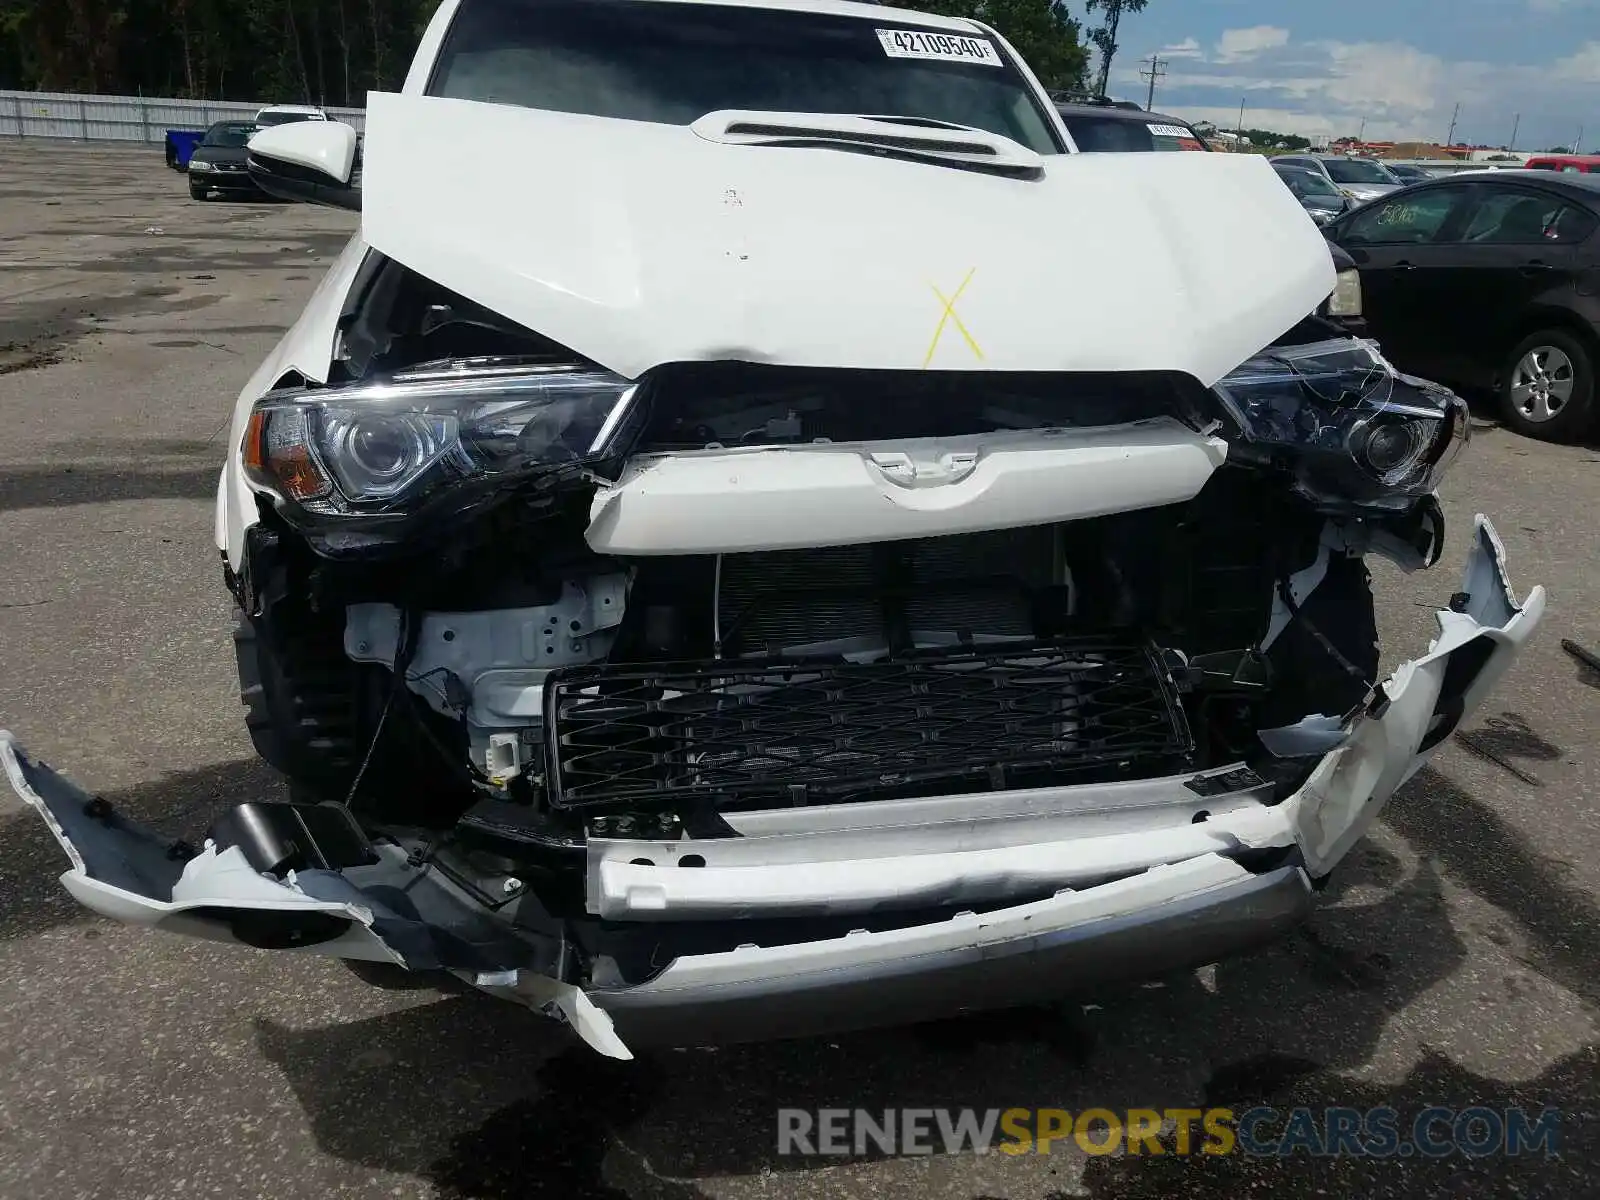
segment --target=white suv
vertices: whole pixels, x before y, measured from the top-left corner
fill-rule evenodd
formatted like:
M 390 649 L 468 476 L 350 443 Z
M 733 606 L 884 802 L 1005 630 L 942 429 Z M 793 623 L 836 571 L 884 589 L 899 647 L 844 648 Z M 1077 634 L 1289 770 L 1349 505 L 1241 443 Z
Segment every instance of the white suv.
M 318 107 L 302 105 L 271 105 L 258 110 L 254 119 L 256 125 L 263 128 L 292 123 L 311 121 L 328 121 L 326 111 Z
M 48 819 L 72 863 L 63 883 L 96 912 L 173 931 L 440 971 L 567 1021 L 601 1052 L 626 1058 L 634 1041 L 707 1042 L 917 1019 L 1040 1000 L 1093 981 L 1207 962 L 1286 931 L 1399 787 L 1491 689 L 1540 619 L 1545 594 L 1513 595 L 1493 528 L 1480 518 L 1435 641 L 1383 679 L 1364 553 L 1423 569 L 1438 560 L 1445 531 L 1434 489 L 1469 428 L 1457 396 L 1394 371 L 1373 346 L 1311 316 L 1336 283 L 1325 241 L 1264 159 L 1224 154 L 1078 154 L 1047 93 L 998 32 L 976 21 L 832 0 L 443 0 L 401 92 L 370 97 L 364 185 L 353 188 L 354 130 L 333 122 L 262 130 L 250 154 L 285 190 L 362 208 L 361 228 L 239 398 L 219 485 L 216 538 L 239 614 L 238 667 L 249 729 L 261 754 L 292 780 L 296 803 L 242 803 L 192 847 L 139 828 L 0 738 L 12 785 Z

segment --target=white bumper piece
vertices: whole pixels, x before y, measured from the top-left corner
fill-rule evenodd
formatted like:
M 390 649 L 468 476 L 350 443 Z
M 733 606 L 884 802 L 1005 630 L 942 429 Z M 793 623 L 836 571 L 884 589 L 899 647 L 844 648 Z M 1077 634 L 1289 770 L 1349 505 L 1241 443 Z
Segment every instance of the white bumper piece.
M 713 450 L 634 457 L 617 483 L 599 490 L 592 505 L 587 541 L 597 553 L 633 556 L 719 554 L 835 546 L 978 532 L 1070 521 L 1191 500 L 1227 456 L 1226 441 L 1195 432 L 1172 418 L 1157 418 L 1128 425 L 910 441 L 903 444 L 818 444 L 791 447 Z

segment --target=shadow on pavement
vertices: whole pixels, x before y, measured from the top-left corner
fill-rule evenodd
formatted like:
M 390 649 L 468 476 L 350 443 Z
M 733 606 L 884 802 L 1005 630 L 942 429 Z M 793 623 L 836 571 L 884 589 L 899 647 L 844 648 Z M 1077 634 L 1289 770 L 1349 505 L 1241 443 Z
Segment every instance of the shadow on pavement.
M 154 499 L 215 500 L 219 468 L 209 465 L 202 468 L 171 470 L 132 470 L 110 467 L 44 465 L 0 468 L 0 511 Z
M 1600 1005 L 1600 914 L 1590 895 L 1565 877 L 1566 865 L 1542 855 L 1496 811 L 1432 768 L 1425 768 L 1385 812 L 1385 823 L 1438 861 L 1451 878 L 1514 918 L 1531 939 L 1533 959 L 1528 965 L 1592 1005 Z
M 1600 1104 L 1600 1053 L 1592 1048 L 1562 1060 L 1530 1083 L 1513 1085 L 1475 1075 L 1441 1056 L 1430 1055 L 1397 1086 L 1373 1086 L 1349 1080 L 1293 1075 L 1274 1082 L 1269 1076 L 1217 1082 L 1206 1090 L 1205 1104 L 1231 1108 L 1237 1115 L 1260 1106 L 1277 1110 L 1258 1126 L 1270 1141 L 1283 1135 L 1289 1109 L 1305 1105 L 1319 1115 L 1330 1105 L 1365 1110 L 1380 1107 L 1397 1109 L 1399 1136 L 1409 1143 L 1414 1119 L 1430 1106 L 1485 1107 L 1498 1113 L 1520 1106 L 1534 1119 L 1548 1105 L 1562 1108 L 1556 1156 L 1538 1152 L 1522 1155 L 1362 1158 L 1317 1158 L 1302 1150 L 1290 1157 L 1249 1156 L 1244 1154 L 1094 1158 L 1085 1169 L 1083 1194 L 1098 1200 L 1154 1200 L 1159 1197 L 1346 1197 L 1475 1196 L 1582 1197 L 1595 1195 L 1590 1169 L 1600 1148 L 1593 1121 L 1582 1119 Z M 1448 1136 L 1450 1122 L 1440 1122 L 1423 1132 L 1434 1138 Z

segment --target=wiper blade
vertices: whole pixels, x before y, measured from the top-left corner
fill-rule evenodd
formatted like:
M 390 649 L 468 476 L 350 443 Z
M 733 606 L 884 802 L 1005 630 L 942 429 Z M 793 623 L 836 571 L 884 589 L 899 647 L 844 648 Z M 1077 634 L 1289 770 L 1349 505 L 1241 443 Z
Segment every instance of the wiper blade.
M 690 126 L 697 135 L 707 140 L 729 144 L 780 146 L 814 146 L 883 154 L 933 163 L 1020 175 L 1041 174 L 1044 160 L 1038 154 L 1007 137 L 976 128 L 928 119 L 828 114 L 718 110 L 701 117 Z

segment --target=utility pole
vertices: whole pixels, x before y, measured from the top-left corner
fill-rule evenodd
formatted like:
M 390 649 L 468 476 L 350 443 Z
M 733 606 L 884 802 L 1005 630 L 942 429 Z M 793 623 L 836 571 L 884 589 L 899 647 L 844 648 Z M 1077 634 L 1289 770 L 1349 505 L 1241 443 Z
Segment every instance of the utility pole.
M 1520 113 L 1516 113 L 1514 120 L 1514 124 L 1508 151 L 1515 152 L 1515 145 L 1520 127 Z
M 1357 142 L 1363 144 L 1364 144 L 1364 132 L 1367 119 L 1363 117 L 1358 132 Z
M 1156 54 L 1152 54 L 1149 59 L 1149 69 L 1140 71 L 1141 78 L 1149 78 L 1149 89 L 1148 93 L 1146 111 L 1153 111 L 1153 101 L 1158 80 L 1167 73 L 1164 69 L 1168 64 L 1167 60 L 1160 59 Z
M 1572 152 L 1575 155 L 1582 153 L 1582 143 L 1585 131 L 1584 127 L 1580 125 L 1577 140 L 1573 143 Z
M 1236 148 L 1242 145 L 1243 141 L 1242 131 L 1245 108 L 1245 99 L 1242 98 L 1240 108 L 1238 122 L 1236 128 Z
M 1461 105 L 1458 101 L 1455 106 L 1445 144 L 1448 147 L 1454 145 L 1454 134 L 1458 119 Z

